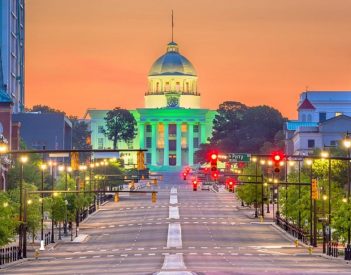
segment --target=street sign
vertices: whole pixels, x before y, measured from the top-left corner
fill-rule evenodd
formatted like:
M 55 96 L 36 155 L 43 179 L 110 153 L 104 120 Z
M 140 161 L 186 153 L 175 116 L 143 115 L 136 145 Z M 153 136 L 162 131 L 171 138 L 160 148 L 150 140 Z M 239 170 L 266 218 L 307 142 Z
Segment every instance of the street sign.
M 227 155 L 229 163 L 230 162 L 250 162 L 251 158 L 251 154 L 243 153 L 228 153 Z
M 69 153 L 49 153 L 49 157 L 52 158 L 64 158 L 69 157 Z

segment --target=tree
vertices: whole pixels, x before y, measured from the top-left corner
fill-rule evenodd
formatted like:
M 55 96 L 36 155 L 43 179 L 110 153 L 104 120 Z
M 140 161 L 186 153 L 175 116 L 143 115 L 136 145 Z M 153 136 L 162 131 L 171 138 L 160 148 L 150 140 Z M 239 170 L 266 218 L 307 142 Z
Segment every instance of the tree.
M 1 192 L 0 195 L 0 246 L 1 246 L 5 245 L 12 241 L 15 235 L 17 224 L 15 217 L 15 208 L 7 194 L 8 193 Z
M 134 139 L 136 135 L 136 121 L 132 114 L 127 110 L 117 107 L 112 110 L 108 112 L 105 118 L 106 124 L 106 128 L 104 129 L 104 133 L 108 139 L 113 140 L 113 149 L 117 149 L 117 142 L 120 141 L 128 142 Z
M 39 112 L 43 114 L 53 113 L 57 113 L 61 114 L 66 115 L 66 113 L 60 110 L 52 108 L 48 106 L 44 105 L 35 105 L 31 108 L 27 109 L 27 111 L 32 112 Z
M 266 150 L 275 146 L 283 146 L 281 135 L 277 135 L 277 132 L 282 130 L 284 120 L 280 112 L 275 109 L 268 106 L 264 106 L 248 107 L 241 103 L 237 102 L 225 102 L 219 106 L 218 113 L 213 121 L 214 125 L 211 141 L 211 144 L 216 146 L 224 152 L 238 152 L 257 153 L 262 147 Z
M 80 120 L 75 116 L 69 116 L 69 118 L 72 123 L 72 147 L 75 149 L 91 149 L 91 139 L 90 141 L 91 132 L 89 131 L 89 127 L 88 123 L 82 120 Z M 80 161 L 83 162 L 91 155 L 88 153 L 80 153 Z

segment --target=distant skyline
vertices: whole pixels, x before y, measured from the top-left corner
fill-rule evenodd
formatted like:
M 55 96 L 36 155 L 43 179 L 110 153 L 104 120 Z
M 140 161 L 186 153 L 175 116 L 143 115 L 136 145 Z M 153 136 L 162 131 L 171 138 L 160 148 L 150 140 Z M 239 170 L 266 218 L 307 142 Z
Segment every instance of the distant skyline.
M 224 101 L 238 101 L 250 106 L 265 104 L 276 108 L 289 118 L 296 118 L 298 96 L 308 85 L 309 90 L 351 90 L 351 0 L 280 0 L 251 0 L 214 1 L 208 0 L 141 0 L 26 0 L 26 106 L 45 104 L 81 118 L 88 108 L 109 109 L 117 106 L 129 109 L 144 107 L 144 94 L 147 89 L 147 74 L 154 61 L 165 52 L 167 43 L 171 40 L 171 10 L 174 9 L 174 40 L 179 44 L 180 52 L 192 62 L 199 76 L 199 90 L 202 96 L 202 107 L 215 109 Z

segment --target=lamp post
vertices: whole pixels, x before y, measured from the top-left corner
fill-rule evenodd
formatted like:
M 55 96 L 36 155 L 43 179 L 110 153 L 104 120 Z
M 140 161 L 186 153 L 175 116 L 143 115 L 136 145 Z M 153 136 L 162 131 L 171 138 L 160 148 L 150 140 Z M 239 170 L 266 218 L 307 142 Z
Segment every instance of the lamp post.
M 49 165 L 51 168 L 51 183 L 52 191 L 54 191 L 54 166 L 56 166 L 56 163 L 52 161 L 49 161 Z M 51 243 L 55 243 L 54 238 L 54 207 L 52 207 L 52 215 L 51 232 Z M 54 193 L 52 193 L 52 201 L 54 201 Z
M 307 159 L 306 162 L 307 165 L 310 166 L 310 245 L 313 245 L 313 213 L 312 196 L 312 171 L 313 161 L 311 159 Z
M 257 181 L 258 171 L 258 163 L 256 158 L 254 159 L 253 160 L 255 164 L 255 184 L 256 182 L 255 187 L 255 218 L 259 217 L 258 216 L 258 185 Z
M 351 139 L 348 132 L 347 132 L 346 136 L 343 141 L 343 144 L 344 146 L 347 150 L 347 164 L 348 162 L 347 169 L 348 169 L 347 178 L 348 191 L 347 196 L 347 203 L 349 203 L 350 199 L 350 161 L 350 153 L 351 143 Z M 348 233 L 347 242 L 347 246 L 350 247 L 350 240 L 351 230 L 349 225 L 348 227 Z
M 20 256 L 22 256 L 21 254 L 23 253 L 23 257 L 25 256 L 24 253 L 25 255 L 24 249 L 21 248 L 24 247 L 25 240 L 24 239 L 24 232 L 25 228 L 24 227 L 23 208 L 23 180 L 24 168 L 24 164 L 27 163 L 28 159 L 28 157 L 24 155 L 20 157 L 20 161 L 21 165 L 20 170 L 20 184 L 19 188 L 20 194 L 20 199 L 19 197 L 20 203 L 19 218 L 20 222 L 19 233 L 19 238 Z
M 44 194 L 42 193 L 40 194 L 41 198 L 40 197 L 41 201 L 41 235 L 40 250 L 45 250 L 44 232 L 44 211 L 43 198 Z M 43 163 L 42 163 L 40 167 L 41 171 L 41 191 L 44 191 L 44 172 L 47 168 L 47 165 Z

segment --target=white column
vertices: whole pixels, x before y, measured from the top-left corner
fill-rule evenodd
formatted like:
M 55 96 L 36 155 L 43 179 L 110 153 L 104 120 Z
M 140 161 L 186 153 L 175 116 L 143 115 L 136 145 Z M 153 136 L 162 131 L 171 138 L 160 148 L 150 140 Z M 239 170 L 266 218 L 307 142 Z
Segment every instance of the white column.
M 190 165 L 190 166 L 194 164 L 194 145 L 193 147 L 194 139 L 194 127 L 193 129 L 194 124 L 192 123 L 188 123 L 188 128 L 187 126 L 188 134 L 188 165 Z
M 140 122 L 139 125 L 138 134 L 139 132 L 139 148 L 141 149 L 145 149 L 145 124 Z
M 168 122 L 164 122 L 164 154 L 164 160 L 163 165 L 165 166 L 169 166 L 169 126 Z
M 157 135 L 156 126 L 157 126 L 156 122 L 152 122 L 151 125 L 152 130 L 151 143 L 151 165 L 156 166 L 157 160 L 156 161 L 157 147 Z
M 182 157 L 181 150 L 182 152 L 181 143 L 181 122 L 177 122 L 176 131 L 176 166 L 181 166 L 182 164 Z
M 206 124 L 204 123 L 200 123 L 200 142 L 201 144 L 205 144 L 207 142 L 206 137 Z

